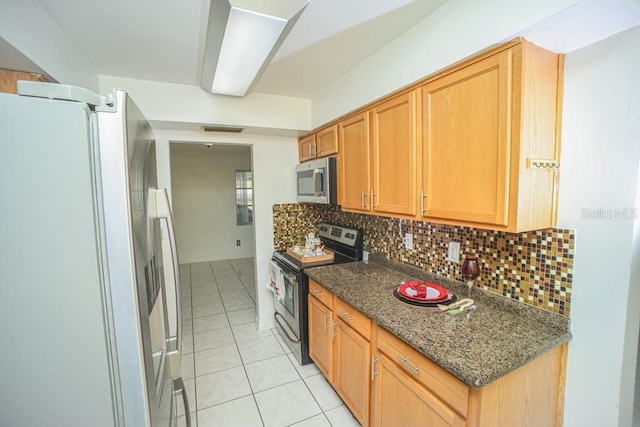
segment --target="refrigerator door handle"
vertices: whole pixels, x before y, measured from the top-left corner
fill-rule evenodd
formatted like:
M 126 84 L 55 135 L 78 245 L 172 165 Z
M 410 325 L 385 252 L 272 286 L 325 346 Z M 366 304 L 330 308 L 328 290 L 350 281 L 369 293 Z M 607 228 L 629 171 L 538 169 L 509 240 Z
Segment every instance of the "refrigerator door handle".
M 188 399 L 187 392 L 181 377 L 177 377 L 172 379 L 174 399 L 174 403 L 176 394 L 181 394 L 183 402 L 185 415 L 186 427 L 191 427 L 191 416 L 189 404 Z M 177 418 L 177 410 L 175 413 Z
M 168 337 L 168 357 L 170 358 L 172 377 L 177 377 L 180 375 L 181 357 L 183 341 L 181 313 L 181 290 L 177 249 L 171 209 L 170 207 L 168 193 L 166 189 L 150 190 L 150 199 L 155 199 L 155 217 L 165 221 L 168 234 L 171 251 L 172 266 L 173 270 L 176 313 L 176 335 Z

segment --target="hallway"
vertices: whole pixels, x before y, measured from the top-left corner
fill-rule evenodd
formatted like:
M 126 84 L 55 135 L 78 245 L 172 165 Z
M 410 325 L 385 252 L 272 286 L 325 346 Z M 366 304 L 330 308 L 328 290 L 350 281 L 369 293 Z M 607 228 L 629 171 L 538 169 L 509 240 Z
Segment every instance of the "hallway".
M 257 330 L 255 323 L 255 291 L 253 258 L 238 259 L 181 265 L 180 270 L 182 289 L 182 314 L 184 335 L 182 373 L 188 393 L 193 427 L 287 427 L 350 427 L 359 425 L 314 364 L 302 366 L 297 363 L 275 329 Z M 178 425 L 184 426 L 184 420 L 182 416 Z

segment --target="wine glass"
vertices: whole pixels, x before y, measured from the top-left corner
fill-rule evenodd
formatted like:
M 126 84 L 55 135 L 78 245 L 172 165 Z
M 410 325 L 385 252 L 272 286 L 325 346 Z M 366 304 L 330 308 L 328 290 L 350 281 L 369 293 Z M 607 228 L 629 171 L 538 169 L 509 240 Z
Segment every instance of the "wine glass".
M 468 296 L 470 299 L 471 291 L 473 284 L 474 280 L 479 276 L 480 270 L 478 261 L 476 257 L 472 255 L 466 255 L 465 259 L 462 266 L 462 273 L 463 277 L 467 282 L 468 289 L 469 289 Z

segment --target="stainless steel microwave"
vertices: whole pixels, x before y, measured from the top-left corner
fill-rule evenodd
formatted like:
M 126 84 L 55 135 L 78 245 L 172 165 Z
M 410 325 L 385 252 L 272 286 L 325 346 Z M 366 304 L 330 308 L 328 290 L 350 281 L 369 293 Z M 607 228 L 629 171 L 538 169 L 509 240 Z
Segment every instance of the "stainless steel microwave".
M 337 200 L 337 188 L 336 157 L 327 157 L 302 163 L 296 166 L 297 192 L 297 201 L 325 204 L 336 204 Z

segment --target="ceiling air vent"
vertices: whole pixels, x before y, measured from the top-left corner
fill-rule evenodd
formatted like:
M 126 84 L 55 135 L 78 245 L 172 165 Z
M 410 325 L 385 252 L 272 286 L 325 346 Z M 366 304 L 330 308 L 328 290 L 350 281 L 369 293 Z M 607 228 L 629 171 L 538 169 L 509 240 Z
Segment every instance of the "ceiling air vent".
M 204 132 L 215 132 L 236 133 L 241 133 L 244 129 L 245 128 L 234 127 L 222 126 L 206 125 L 202 127 L 202 128 Z

